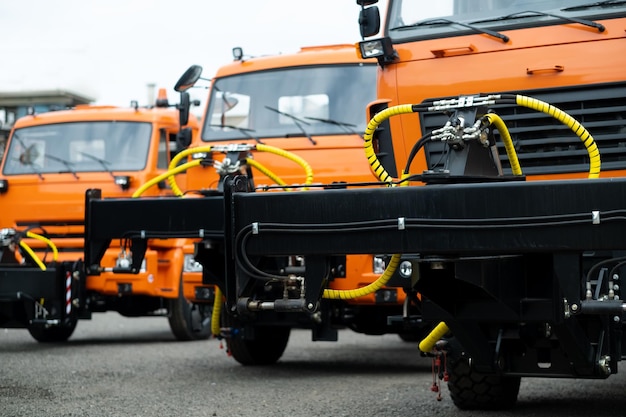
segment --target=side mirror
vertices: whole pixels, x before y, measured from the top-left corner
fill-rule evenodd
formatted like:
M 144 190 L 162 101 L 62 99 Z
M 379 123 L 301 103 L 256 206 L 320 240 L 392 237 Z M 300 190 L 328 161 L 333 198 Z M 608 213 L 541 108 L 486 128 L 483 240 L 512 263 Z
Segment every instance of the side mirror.
M 190 106 L 191 106 L 189 93 L 185 92 L 180 92 L 180 102 L 177 107 L 179 111 L 179 123 L 180 127 L 186 126 L 189 120 Z
M 183 92 L 187 90 L 193 86 L 197 81 L 200 77 L 202 73 L 202 67 L 198 65 L 191 65 L 179 79 L 175 85 L 174 90 L 178 92 Z
M 379 10 L 377 6 L 373 6 L 368 8 L 364 8 L 360 11 L 359 18 L 359 23 L 360 33 L 363 38 L 373 36 L 379 32 L 380 28 L 380 15 Z
M 177 149 L 179 151 L 185 149 L 191 144 L 192 138 L 192 129 L 190 128 L 184 128 L 186 129 L 182 129 L 177 133 L 176 137 Z

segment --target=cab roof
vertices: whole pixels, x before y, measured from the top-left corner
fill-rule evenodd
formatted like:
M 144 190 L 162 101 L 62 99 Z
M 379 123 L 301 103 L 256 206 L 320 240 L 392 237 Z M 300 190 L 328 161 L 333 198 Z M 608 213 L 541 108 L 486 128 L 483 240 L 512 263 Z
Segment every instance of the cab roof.
M 45 124 L 60 123 L 83 121 L 133 121 L 152 122 L 156 120 L 178 123 L 178 111 L 174 108 L 162 108 L 158 107 L 150 108 L 138 108 L 95 105 L 80 105 L 72 109 L 46 112 L 39 114 L 24 116 L 15 121 L 14 128 Z
M 236 60 L 219 68 L 215 76 L 217 78 L 237 74 L 279 68 L 345 63 L 350 64 L 362 63 L 373 64 L 378 62 L 374 59 L 370 59 L 366 60 L 361 58 L 358 53 L 358 47 L 354 44 L 336 44 L 334 45 L 327 45 L 303 47 L 296 53 L 292 54 L 264 56 L 247 58 L 245 55 L 241 60 Z

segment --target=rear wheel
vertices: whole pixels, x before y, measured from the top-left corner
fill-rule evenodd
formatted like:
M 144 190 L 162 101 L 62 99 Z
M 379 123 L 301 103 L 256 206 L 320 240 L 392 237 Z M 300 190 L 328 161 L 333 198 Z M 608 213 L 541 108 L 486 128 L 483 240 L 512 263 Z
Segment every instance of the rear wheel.
M 471 367 L 467 358 L 454 359 L 450 364 L 450 374 L 448 383 L 451 399 L 458 408 L 464 410 L 500 410 L 513 407 L 517 400 L 520 386 L 521 378 L 494 374 L 484 374 L 476 371 Z
M 42 343 L 58 343 L 67 341 L 74 331 L 77 324 L 77 318 L 70 318 L 65 323 L 58 326 L 45 327 L 41 326 L 36 326 L 28 327 L 29 332 L 33 338 Z
M 238 322 L 235 318 L 228 314 L 223 314 L 223 322 L 227 328 L 231 328 L 230 335 L 226 339 L 227 346 L 230 353 L 236 361 L 243 365 L 249 366 L 260 365 L 270 365 L 276 363 L 284 353 L 290 336 L 290 328 L 281 326 L 254 326 L 253 339 L 246 339 L 237 330 L 239 326 Z
M 190 302 L 183 296 L 182 281 L 179 291 L 179 297 L 169 300 L 168 317 L 170 327 L 176 339 L 182 341 L 203 340 L 208 339 L 211 335 L 212 304 L 196 303 Z

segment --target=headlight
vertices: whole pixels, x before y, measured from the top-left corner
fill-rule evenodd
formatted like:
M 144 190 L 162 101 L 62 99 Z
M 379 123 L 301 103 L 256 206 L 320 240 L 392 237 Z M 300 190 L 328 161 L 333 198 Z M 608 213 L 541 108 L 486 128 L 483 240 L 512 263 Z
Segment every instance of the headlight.
M 361 57 L 365 59 L 370 58 L 377 58 L 380 65 L 392 62 L 397 57 L 390 38 L 381 38 L 377 39 L 364 41 L 358 43 Z
M 116 175 L 115 177 L 114 175 L 114 180 L 115 184 L 120 186 L 123 190 L 127 190 L 130 188 L 131 178 L 130 176 L 120 175 Z

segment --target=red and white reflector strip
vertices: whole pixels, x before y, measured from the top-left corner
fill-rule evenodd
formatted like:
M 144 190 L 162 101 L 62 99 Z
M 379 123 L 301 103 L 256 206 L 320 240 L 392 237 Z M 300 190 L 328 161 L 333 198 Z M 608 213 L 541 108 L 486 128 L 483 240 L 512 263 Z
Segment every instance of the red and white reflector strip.
M 65 307 L 65 311 L 66 315 L 69 315 L 71 311 L 71 274 L 68 270 L 66 273 L 66 286 Z

